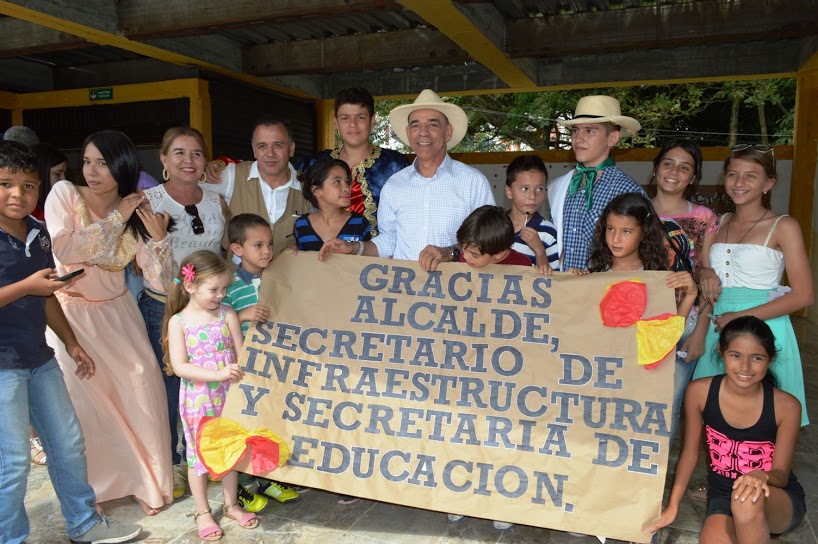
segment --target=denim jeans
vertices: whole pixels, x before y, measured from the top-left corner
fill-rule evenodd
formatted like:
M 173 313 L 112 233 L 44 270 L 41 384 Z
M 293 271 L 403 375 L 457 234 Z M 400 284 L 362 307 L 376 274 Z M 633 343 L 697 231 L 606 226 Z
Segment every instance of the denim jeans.
M 683 401 L 686 388 L 692 377 L 696 367 L 698 359 L 689 362 L 685 362 L 683 357 L 676 356 L 674 375 L 674 388 L 672 406 L 671 432 L 669 445 L 672 447 L 677 432 L 681 411 Z M 692 333 L 695 328 L 698 316 L 695 313 L 686 320 L 684 332 L 677 345 L 677 351 Z
M 40 438 L 48 458 L 47 468 L 61 506 L 69 537 L 78 537 L 90 529 L 101 520 L 95 509 L 95 493 L 87 482 L 86 467 L 82 432 L 56 359 L 52 359 L 36 369 L 0 369 L 0 401 L 4 414 L 0 419 L 0 488 L 4 496 L 0 500 L 0 542 L 7 544 L 24 542 L 29 533 L 29 523 L 24 504 L 28 476 L 30 469 L 29 423 L 33 426 Z
M 164 370 L 163 357 L 164 353 L 161 343 L 161 327 L 165 308 L 165 304 L 149 296 L 143 292 L 140 296 L 138 304 L 146 325 L 149 339 L 162 373 L 167 397 L 172 453 L 172 461 L 173 465 L 181 464 L 182 458 L 178 451 L 178 445 L 180 437 L 177 430 L 180 380 L 177 376 L 168 376 Z M 186 449 L 183 435 L 182 438 L 182 450 Z
M 142 275 L 137 275 L 133 273 L 134 262 L 130 262 L 124 271 L 125 277 L 125 282 L 128 289 L 133 296 L 138 305 L 140 297 L 144 289 L 144 280 Z

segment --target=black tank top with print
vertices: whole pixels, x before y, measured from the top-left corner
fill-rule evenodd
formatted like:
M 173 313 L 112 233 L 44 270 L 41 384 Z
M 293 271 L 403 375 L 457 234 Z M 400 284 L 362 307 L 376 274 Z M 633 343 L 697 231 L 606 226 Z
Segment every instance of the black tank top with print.
M 709 458 L 708 469 L 708 485 L 710 493 L 716 496 L 730 496 L 733 483 L 738 477 L 754 470 L 771 471 L 777 432 L 774 401 L 774 389 L 771 384 L 763 383 L 763 406 L 760 418 L 756 423 L 746 429 L 738 429 L 728 424 L 723 417 L 719 403 L 719 391 L 724 375 L 719 375 L 712 378 L 705 406 L 702 415 Z M 795 491 L 797 487 L 803 497 L 803 490 L 791 470 L 787 487 Z

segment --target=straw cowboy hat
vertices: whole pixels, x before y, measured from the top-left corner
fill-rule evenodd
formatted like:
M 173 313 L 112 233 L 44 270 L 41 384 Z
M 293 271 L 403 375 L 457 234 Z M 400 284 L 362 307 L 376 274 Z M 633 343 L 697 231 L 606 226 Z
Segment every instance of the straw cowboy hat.
M 637 133 L 641 127 L 640 123 L 635 119 L 630 117 L 621 115 L 620 103 L 616 98 L 602 95 L 583 96 L 578 102 L 573 118 L 569 120 L 558 121 L 559 125 L 568 126 L 580 124 L 611 122 L 621 127 L 621 135 L 625 137 Z
M 433 109 L 444 114 L 453 128 L 452 136 L 447 143 L 447 149 L 451 149 L 461 142 L 467 131 L 468 123 L 467 116 L 463 109 L 456 105 L 446 102 L 432 90 L 426 88 L 418 96 L 413 103 L 399 106 L 393 109 L 389 115 L 389 122 L 397 138 L 406 145 L 412 147 L 407 136 L 408 117 L 414 111 L 422 109 Z

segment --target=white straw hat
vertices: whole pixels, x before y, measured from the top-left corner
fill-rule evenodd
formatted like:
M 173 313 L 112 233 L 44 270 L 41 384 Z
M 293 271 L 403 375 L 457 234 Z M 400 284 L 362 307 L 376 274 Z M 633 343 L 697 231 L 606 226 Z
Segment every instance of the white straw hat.
M 641 129 L 641 125 L 636 119 L 621 115 L 621 109 L 619 101 L 613 97 L 602 95 L 583 96 L 578 102 L 573 118 L 569 120 L 558 121 L 559 125 L 568 126 L 580 124 L 611 122 L 621 127 L 621 133 L 623 137 L 637 133 Z
M 440 96 L 430 89 L 425 89 L 418 96 L 412 104 L 398 106 L 389 113 L 389 122 L 397 138 L 406 145 L 411 147 L 406 131 L 409 115 L 414 111 L 422 109 L 433 109 L 444 114 L 453 128 L 452 136 L 447 143 L 447 149 L 451 149 L 461 142 L 467 131 L 468 125 L 468 118 L 464 110 L 457 105 L 445 102 Z

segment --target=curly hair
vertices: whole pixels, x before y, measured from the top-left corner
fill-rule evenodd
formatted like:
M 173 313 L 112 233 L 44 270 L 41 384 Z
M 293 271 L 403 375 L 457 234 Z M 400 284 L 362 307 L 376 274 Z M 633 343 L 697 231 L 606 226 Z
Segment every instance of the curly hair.
M 643 236 L 638 249 L 639 258 L 645 270 L 669 270 L 668 254 L 664 244 L 665 234 L 661 222 L 650 201 L 642 195 L 634 192 L 622 194 L 612 199 L 603 211 L 597 223 L 593 237 L 591 254 L 588 263 L 588 269 L 592 272 L 599 272 L 609 270 L 613 265 L 613 256 L 607 244 L 606 239 L 607 218 L 612 213 L 634 219 L 641 228 Z

